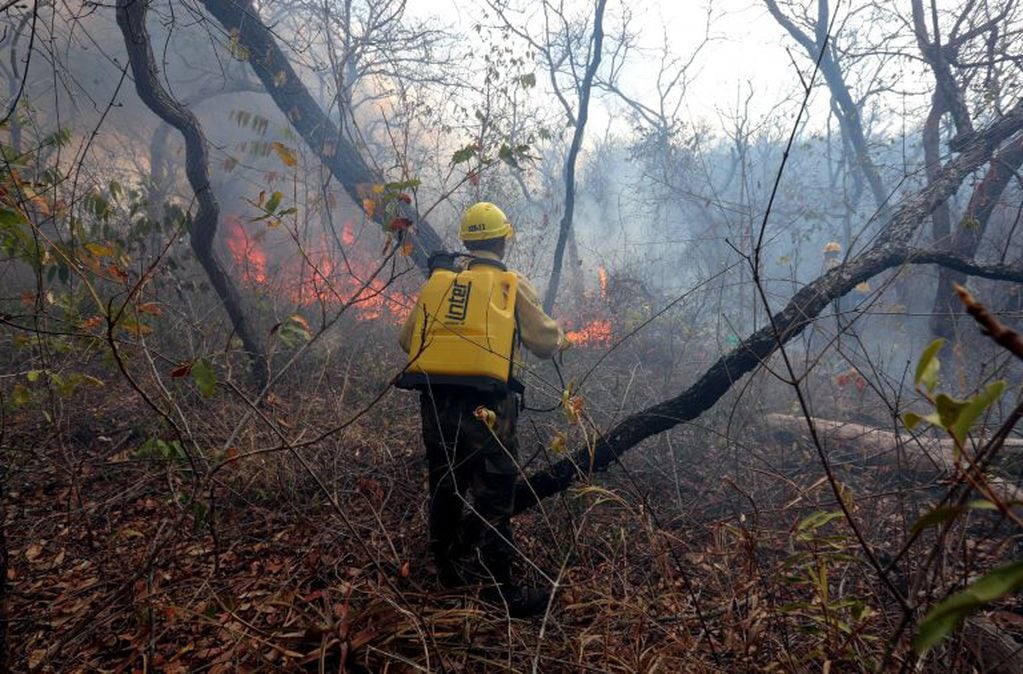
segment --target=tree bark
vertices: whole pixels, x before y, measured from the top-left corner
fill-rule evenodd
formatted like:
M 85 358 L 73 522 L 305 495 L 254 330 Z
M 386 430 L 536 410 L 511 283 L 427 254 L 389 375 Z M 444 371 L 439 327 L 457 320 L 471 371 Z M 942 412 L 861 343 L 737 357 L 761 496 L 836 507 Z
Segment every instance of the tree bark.
M 6 465 L 0 469 L 0 672 L 9 672 L 8 633 L 8 583 L 7 579 L 8 567 L 8 550 L 6 536 L 6 506 L 8 469 Z M 0 439 L 3 435 L 3 429 L 0 427 Z M 0 419 L 0 423 L 6 420 Z
M 838 446 L 853 448 L 862 456 L 865 463 L 879 465 L 890 465 L 897 462 L 899 469 L 925 474 L 946 476 L 957 471 L 957 448 L 955 440 L 948 438 L 937 438 L 922 434 L 914 438 L 906 434 L 899 435 L 892 431 L 845 421 L 837 421 L 814 417 L 813 425 L 820 439 L 830 448 Z M 805 417 L 788 414 L 770 413 L 764 417 L 764 424 L 779 437 L 788 440 L 799 438 L 806 440 L 812 439 Z M 1005 479 L 992 475 L 986 479 L 1000 497 L 1010 502 L 1019 500 L 1023 492 Z M 1018 456 L 1023 448 L 1023 439 L 1011 438 L 1002 443 L 1002 454 Z
M 333 123 L 313 97 L 277 44 L 272 33 L 262 21 L 251 0 L 202 0 L 203 6 L 238 42 L 248 52 L 248 62 L 274 102 L 309 147 L 319 158 L 356 204 L 360 206 L 370 186 L 383 180 L 368 164 L 357 148 Z M 442 240 L 426 220 L 417 220 L 411 208 L 399 203 L 403 215 L 415 223 L 412 234 L 414 262 L 427 274 L 427 259 L 432 252 L 442 248 Z M 383 214 L 378 212 L 374 218 L 380 218 Z
M 709 409 L 743 376 L 753 370 L 780 347 L 798 335 L 833 301 L 849 292 L 858 284 L 894 267 L 906 264 L 943 264 L 973 275 L 1023 282 L 1023 267 L 1004 265 L 983 266 L 945 251 L 916 251 L 909 246 L 910 240 L 922 222 L 959 187 L 964 179 L 990 158 L 1000 144 L 1023 128 L 1023 100 L 1019 100 L 1005 116 L 969 138 L 959 155 L 945 165 L 937 179 L 902 201 L 871 247 L 856 257 L 826 272 L 800 289 L 768 325 L 750 336 L 737 347 L 717 360 L 696 382 L 678 395 L 630 415 L 601 436 L 592 449 L 584 448 L 529 477 L 516 491 L 516 513 L 534 506 L 542 499 L 565 490 L 577 479 L 584 479 L 608 466 L 645 439 L 696 418 Z
M 955 231 L 950 233 L 946 248 L 959 257 L 973 258 L 976 254 L 990 219 L 1002 195 L 1012 179 L 1023 164 L 1023 135 L 1001 150 L 993 160 L 981 181 L 975 186 L 963 217 Z M 963 273 L 951 268 L 941 268 L 932 312 L 931 329 L 935 335 L 951 339 L 955 337 L 958 322 L 963 313 L 963 307 L 954 294 L 954 284 L 963 284 L 965 277 Z
M 116 7 L 117 22 L 123 35 L 138 95 L 147 106 L 164 121 L 182 133 L 186 147 L 186 176 L 195 193 L 198 205 L 189 230 L 191 247 L 229 315 L 233 328 L 241 340 L 250 360 L 250 371 L 256 387 L 261 391 L 269 380 L 264 350 L 259 339 L 246 318 L 238 290 L 225 272 L 213 248 L 219 217 L 219 207 L 209 181 L 207 146 L 198 120 L 193 113 L 173 99 L 161 84 L 145 21 L 148 0 L 118 0 Z
M 574 121 L 574 130 L 565 168 L 565 195 L 564 210 L 554 253 L 553 268 L 546 292 L 543 306 L 546 313 L 552 312 L 560 282 L 565 248 L 569 233 L 572 227 L 575 201 L 575 178 L 576 166 L 588 117 L 588 110 L 593 81 L 601 60 L 603 45 L 603 16 L 607 0 L 597 0 L 594 19 L 594 27 L 592 39 L 593 49 L 582 81 L 579 86 L 579 110 Z

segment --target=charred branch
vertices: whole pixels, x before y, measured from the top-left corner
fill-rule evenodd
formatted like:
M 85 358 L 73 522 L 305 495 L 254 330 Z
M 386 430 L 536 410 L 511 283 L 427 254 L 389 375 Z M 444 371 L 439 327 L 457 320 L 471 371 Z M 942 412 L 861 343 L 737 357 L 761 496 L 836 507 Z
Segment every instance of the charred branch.
M 890 269 L 908 264 L 940 263 L 955 264 L 969 273 L 1008 280 L 1023 280 L 1023 267 L 996 266 L 987 268 L 943 251 L 917 251 L 908 244 L 921 223 L 958 188 L 964 179 L 990 158 L 996 148 L 1023 127 L 1023 100 L 1019 100 L 1006 115 L 972 137 L 970 143 L 959 156 L 947 163 L 938 178 L 903 201 L 871 247 L 858 256 L 828 271 L 800 289 L 768 325 L 751 335 L 737 347 L 717 360 L 696 382 L 678 395 L 630 415 L 601 436 L 592 450 L 585 448 L 532 475 L 516 491 L 516 512 L 529 509 L 542 499 L 565 490 L 577 479 L 585 479 L 616 461 L 627 451 L 646 439 L 699 416 L 710 408 L 742 377 L 755 369 L 780 347 L 801 333 L 831 303 L 851 291 L 856 285 Z

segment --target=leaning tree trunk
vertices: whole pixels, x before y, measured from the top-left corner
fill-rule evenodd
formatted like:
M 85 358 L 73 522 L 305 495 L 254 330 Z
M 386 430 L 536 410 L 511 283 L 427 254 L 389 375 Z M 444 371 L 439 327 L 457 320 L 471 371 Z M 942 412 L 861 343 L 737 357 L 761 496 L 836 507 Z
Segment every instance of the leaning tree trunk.
M 957 229 L 949 234 L 949 241 L 946 247 L 960 257 L 973 258 L 976 254 L 990 218 L 1007 186 L 1023 164 L 1023 136 L 1001 150 L 992 161 L 983 179 L 976 185 Z M 951 269 L 941 268 L 939 272 L 938 284 L 932 310 L 931 329 L 936 336 L 954 338 L 958 320 L 962 315 L 962 304 L 957 300 L 953 289 L 955 284 L 962 284 L 965 277 L 962 273 Z
M 582 81 L 579 86 L 579 110 L 575 118 L 573 136 L 565 166 L 565 196 L 564 209 L 554 253 L 553 266 L 543 305 L 544 312 L 551 314 L 560 282 L 565 248 L 573 221 L 575 202 L 575 176 L 578 157 L 581 147 L 588 115 L 589 104 L 593 81 L 601 60 L 603 41 L 603 15 L 607 0 L 598 0 L 596 5 L 592 40 L 593 50 Z
M 195 193 L 198 204 L 189 232 L 191 247 L 223 304 L 234 328 L 249 356 L 251 373 L 255 385 L 261 390 L 266 386 L 268 375 L 265 354 L 260 341 L 243 312 L 241 299 L 236 287 L 225 272 L 213 248 L 219 216 L 219 208 L 209 180 L 207 146 L 198 120 L 193 113 L 173 99 L 161 84 L 145 21 L 148 0 L 117 0 L 116 18 L 124 39 L 138 95 L 147 106 L 164 121 L 182 133 L 186 147 L 186 174 L 190 185 Z
M 515 509 L 519 512 L 532 508 L 542 499 L 565 490 L 577 479 L 583 479 L 615 462 L 628 450 L 650 437 L 696 418 L 715 404 L 738 380 L 772 355 L 780 347 L 797 336 L 833 301 L 849 292 L 858 284 L 894 267 L 906 264 L 937 264 L 951 267 L 967 274 L 1023 282 L 1023 267 L 1000 264 L 984 266 L 946 251 L 920 251 L 912 249 L 909 244 L 920 223 L 953 193 L 966 177 L 991 158 L 997 146 L 1023 128 L 1023 100 L 1019 100 L 1006 115 L 982 131 L 972 135 L 960 148 L 960 154 L 945 165 L 939 176 L 924 188 L 903 200 L 871 247 L 856 257 L 826 272 L 799 290 L 782 310 L 773 315 L 771 322 L 714 363 L 695 383 L 678 395 L 630 415 L 601 436 L 594 448 L 584 448 L 531 476 L 517 488 Z
M 333 123 L 313 97 L 277 44 L 272 33 L 262 21 L 251 0 L 202 0 L 203 6 L 238 42 L 248 52 L 248 62 L 274 102 L 309 147 L 319 158 L 356 204 L 361 204 L 371 185 L 383 179 L 370 167 L 357 148 Z M 416 221 L 412 234 L 414 261 L 425 274 L 428 255 L 442 247 L 442 240 L 426 221 Z M 404 216 L 415 222 L 411 209 L 400 203 Z M 375 217 L 382 217 L 381 209 L 377 209 Z

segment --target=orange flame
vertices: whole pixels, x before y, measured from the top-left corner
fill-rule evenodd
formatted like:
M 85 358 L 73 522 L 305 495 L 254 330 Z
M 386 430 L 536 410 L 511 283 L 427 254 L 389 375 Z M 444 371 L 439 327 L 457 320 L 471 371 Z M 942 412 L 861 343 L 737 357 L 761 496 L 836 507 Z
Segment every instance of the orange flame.
M 566 331 L 566 338 L 576 346 L 610 346 L 613 342 L 613 325 L 610 319 L 604 318 L 594 318 L 587 321 L 583 320 L 584 316 L 579 316 L 568 324 L 578 326 Z M 599 301 L 587 292 L 583 299 L 583 314 L 595 315 L 608 314 L 609 308 L 607 304 L 607 288 L 608 278 L 606 269 L 601 264 L 598 268 L 599 294 Z
M 566 336 L 572 344 L 576 345 L 599 346 L 607 346 L 611 344 L 613 334 L 611 321 L 599 319 L 590 321 L 576 330 L 571 330 L 566 332 Z
M 267 279 L 266 272 L 267 255 L 249 235 L 239 221 L 230 216 L 227 220 L 228 235 L 227 240 L 227 246 L 236 264 L 241 268 L 243 280 L 250 283 L 265 283 Z
M 353 229 L 353 225 L 352 221 L 348 221 L 343 225 L 341 239 L 342 243 L 346 246 L 354 246 L 356 243 L 356 238 Z
M 307 246 L 303 255 L 294 256 L 279 265 L 274 274 L 275 283 L 273 291 L 300 306 L 319 304 L 338 307 L 351 301 L 351 310 L 356 319 L 365 321 L 387 319 L 394 323 L 402 323 L 414 304 L 413 300 L 390 286 L 386 278 L 370 278 L 377 268 L 373 261 L 361 259 L 355 249 L 357 242 L 352 223 L 348 221 L 342 228 L 341 241 L 350 250 L 342 260 L 337 258 L 325 235 L 317 245 Z M 242 269 L 242 280 L 251 285 L 268 286 L 267 254 L 246 232 L 236 220 L 228 219 L 226 244 L 236 264 Z

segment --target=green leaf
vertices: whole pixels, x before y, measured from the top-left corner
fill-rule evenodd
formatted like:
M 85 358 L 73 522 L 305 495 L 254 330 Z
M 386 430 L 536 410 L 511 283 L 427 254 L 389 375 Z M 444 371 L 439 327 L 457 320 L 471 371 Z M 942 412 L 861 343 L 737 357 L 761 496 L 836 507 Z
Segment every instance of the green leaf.
M 503 162 L 514 168 L 521 168 L 512 148 L 506 144 L 502 144 L 498 153 L 498 158 Z
M 26 222 L 26 221 L 20 212 L 0 208 L 0 228 L 11 228 Z
M 907 429 L 911 431 L 913 430 L 924 420 L 922 416 L 913 412 L 905 412 L 902 416 L 902 420 Z
M 15 406 L 20 406 L 28 403 L 31 398 L 31 393 L 28 388 L 20 384 L 15 384 L 12 391 L 12 401 Z
M 474 144 L 470 144 L 454 152 L 452 156 L 451 163 L 455 165 L 466 162 L 476 156 L 478 152 L 478 147 Z
M 1023 586 L 1023 559 L 998 568 L 979 579 L 962 591 L 946 599 L 930 610 L 921 623 L 913 644 L 915 650 L 919 653 L 923 653 L 947 636 L 964 618 L 982 608 L 987 604 L 999 599 Z
M 978 417 L 985 411 L 1000 397 L 1006 386 L 1005 381 L 999 380 L 988 385 L 985 390 L 970 398 L 960 411 L 952 426 L 951 430 L 954 436 L 960 444 L 964 443 L 967 434 Z
M 208 359 L 201 358 L 194 362 L 191 368 L 191 374 L 202 396 L 208 398 L 214 395 L 216 388 L 216 374 L 212 365 Z
M 919 518 L 912 526 L 911 531 L 914 535 L 927 528 L 933 527 L 958 515 L 965 511 L 965 507 L 940 506 L 928 512 Z
M 29 382 L 37 382 L 40 378 L 42 371 L 38 370 L 31 370 L 26 373 L 26 377 Z
M 818 511 L 808 516 L 799 522 L 796 528 L 797 532 L 797 536 L 804 539 L 814 531 L 834 520 L 843 517 L 843 513 L 839 511 L 828 512 L 822 511 Z
M 942 337 L 933 341 L 925 350 L 919 359 L 915 374 L 915 384 L 918 386 L 922 384 L 929 390 L 933 390 L 936 385 L 938 372 L 940 367 L 940 363 L 936 356 L 938 352 L 943 346 L 945 341 Z
M 536 84 L 536 75 L 533 73 L 529 73 L 519 77 L 518 80 L 519 83 L 522 88 L 533 88 Z
M 311 340 L 311 335 L 308 323 L 301 315 L 295 314 L 278 326 L 278 336 L 282 342 L 289 348 L 303 342 L 307 342 Z
M 966 406 L 968 402 L 955 399 L 943 393 L 939 393 L 935 399 L 935 406 L 940 425 L 945 428 L 950 430 L 959 417 L 962 411 Z
M 266 202 L 265 209 L 268 213 L 274 213 L 281 202 L 283 195 L 281 191 L 274 191 Z

